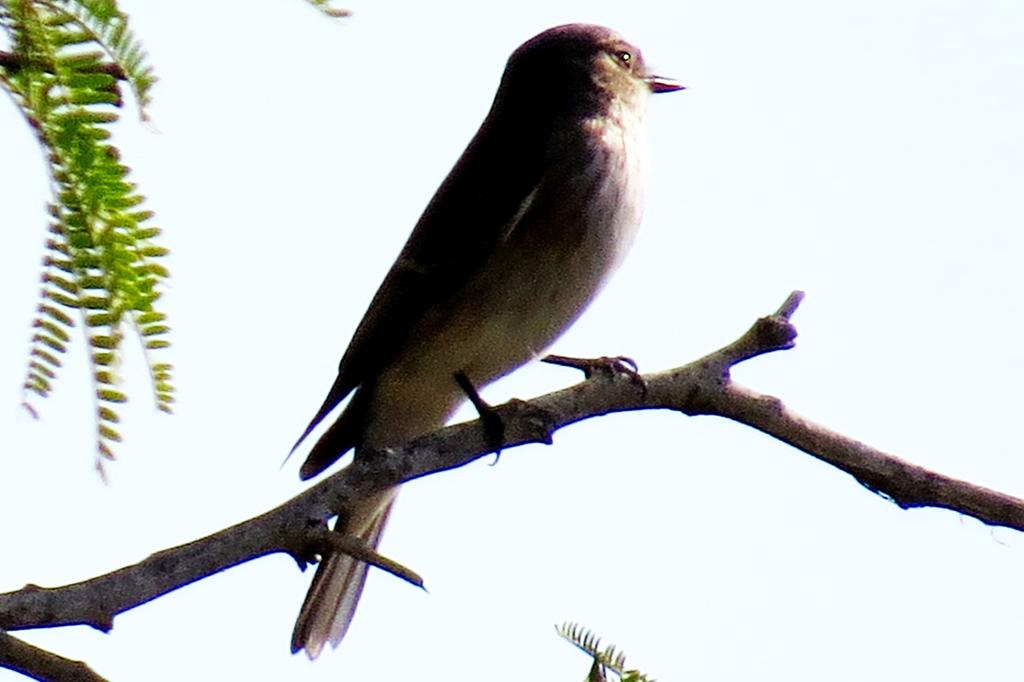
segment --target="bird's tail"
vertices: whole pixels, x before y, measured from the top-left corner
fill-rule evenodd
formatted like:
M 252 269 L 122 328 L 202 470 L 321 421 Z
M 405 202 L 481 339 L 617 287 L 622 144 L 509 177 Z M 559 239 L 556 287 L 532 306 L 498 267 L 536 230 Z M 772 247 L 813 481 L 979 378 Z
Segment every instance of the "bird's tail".
M 327 641 L 336 648 L 345 635 L 353 616 L 363 589 L 369 565 L 345 554 L 335 553 L 322 559 L 302 607 L 293 632 L 292 643 L 293 654 L 303 648 L 310 659 L 316 659 Z M 378 545 L 395 499 L 398 489 L 394 488 L 360 503 L 345 520 L 340 517 L 334 530 L 358 537 L 374 549 Z

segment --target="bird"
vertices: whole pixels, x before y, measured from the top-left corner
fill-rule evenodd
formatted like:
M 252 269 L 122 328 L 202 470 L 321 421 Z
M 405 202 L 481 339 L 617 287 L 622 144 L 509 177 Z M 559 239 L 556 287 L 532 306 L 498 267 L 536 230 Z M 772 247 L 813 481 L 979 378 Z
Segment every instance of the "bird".
M 676 80 L 650 74 L 639 49 L 609 28 L 588 24 L 567 24 L 543 31 L 517 48 L 507 62 L 492 105 L 477 133 L 433 196 L 376 293 L 342 357 L 334 383 L 292 452 L 350 395 L 348 403 L 312 447 L 299 471 L 303 481 L 319 474 L 350 450 L 394 448 L 443 426 L 467 396 L 464 385 L 480 388 L 538 357 L 581 315 L 628 251 L 640 221 L 645 198 L 646 146 L 643 123 L 648 95 L 684 89 Z M 368 564 L 341 553 L 323 555 L 293 630 L 292 650 L 316 658 L 328 642 L 337 647 L 350 625 L 367 576 Z M 394 487 L 358 503 L 335 523 L 335 531 L 359 538 L 372 548 L 378 545 L 398 490 Z

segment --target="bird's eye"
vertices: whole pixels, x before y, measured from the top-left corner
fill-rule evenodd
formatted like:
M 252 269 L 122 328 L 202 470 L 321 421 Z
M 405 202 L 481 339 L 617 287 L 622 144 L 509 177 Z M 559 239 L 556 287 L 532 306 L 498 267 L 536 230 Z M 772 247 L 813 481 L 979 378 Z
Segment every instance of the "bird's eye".
M 622 64 L 627 67 L 630 67 L 632 62 L 633 56 L 630 52 L 625 50 L 620 50 L 622 51 L 617 52 L 617 57 Z

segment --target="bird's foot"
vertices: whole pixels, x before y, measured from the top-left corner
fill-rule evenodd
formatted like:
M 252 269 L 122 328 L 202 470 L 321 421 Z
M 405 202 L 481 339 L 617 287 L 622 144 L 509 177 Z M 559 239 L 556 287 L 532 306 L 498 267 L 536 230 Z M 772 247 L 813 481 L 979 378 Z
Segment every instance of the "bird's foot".
M 542 362 L 561 366 L 570 367 L 582 371 L 586 379 L 591 379 L 597 376 L 612 380 L 620 376 L 625 376 L 646 394 L 647 386 L 642 376 L 639 372 L 637 364 L 633 359 L 626 356 L 621 356 L 590 358 L 576 358 L 558 355 L 549 355 L 543 358 Z
M 455 372 L 454 378 L 478 413 L 484 430 L 485 442 L 495 455 L 495 465 L 500 458 L 501 450 L 505 440 L 505 424 L 498 412 L 481 397 L 475 387 L 464 372 Z

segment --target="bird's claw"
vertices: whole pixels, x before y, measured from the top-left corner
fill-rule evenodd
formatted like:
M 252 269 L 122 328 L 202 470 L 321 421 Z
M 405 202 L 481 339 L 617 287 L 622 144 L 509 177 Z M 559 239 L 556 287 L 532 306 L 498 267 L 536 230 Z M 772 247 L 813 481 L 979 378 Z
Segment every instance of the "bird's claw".
M 639 372 L 637 363 L 632 358 L 625 356 L 606 356 L 595 358 L 576 358 L 558 355 L 547 355 L 542 361 L 551 364 L 569 367 L 580 370 L 588 380 L 598 375 L 614 380 L 618 376 L 622 375 L 626 376 L 646 394 L 647 388 L 646 383 Z

